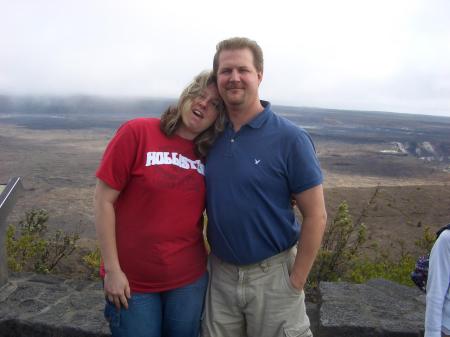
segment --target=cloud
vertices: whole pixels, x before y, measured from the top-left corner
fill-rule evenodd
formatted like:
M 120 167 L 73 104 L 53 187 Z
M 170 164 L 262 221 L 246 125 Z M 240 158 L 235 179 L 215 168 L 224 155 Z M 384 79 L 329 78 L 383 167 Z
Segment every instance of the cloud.
M 42 0 L 38 2 L 16 0 L 3 3 L 0 20 L 0 92 L 7 93 L 70 94 L 77 93 L 110 95 L 163 96 L 176 97 L 187 82 L 200 70 L 211 67 L 216 43 L 222 39 L 233 36 L 247 36 L 257 40 L 265 52 L 265 72 L 261 90 L 262 96 L 279 104 L 312 105 L 328 107 L 450 114 L 449 106 L 450 50 L 450 21 L 446 18 L 450 10 L 450 2 L 443 0 L 369 0 L 365 1 L 343 0 L 260 1 L 256 3 L 234 0 L 212 5 L 211 1 L 169 1 L 153 2 L 141 0 L 89 0 L 70 1 Z

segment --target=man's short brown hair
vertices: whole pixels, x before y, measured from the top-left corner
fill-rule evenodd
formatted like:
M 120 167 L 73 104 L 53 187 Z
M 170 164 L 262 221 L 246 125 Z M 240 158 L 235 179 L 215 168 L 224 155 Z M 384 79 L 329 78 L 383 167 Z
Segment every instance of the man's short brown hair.
M 213 62 L 213 72 L 216 77 L 217 75 L 219 64 L 219 56 L 222 51 L 226 50 L 230 50 L 243 49 L 248 48 L 252 52 L 253 56 L 253 62 L 255 67 L 258 72 L 263 72 L 263 53 L 261 47 L 253 40 L 243 37 L 234 37 L 222 41 L 217 44 Z

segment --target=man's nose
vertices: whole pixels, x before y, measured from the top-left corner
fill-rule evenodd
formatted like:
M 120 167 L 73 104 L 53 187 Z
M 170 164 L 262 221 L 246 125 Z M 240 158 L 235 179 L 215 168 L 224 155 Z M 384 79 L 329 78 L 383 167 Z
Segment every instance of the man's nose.
M 240 80 L 239 73 L 235 68 L 233 71 L 232 69 L 230 80 L 234 82 L 237 81 L 239 81 Z

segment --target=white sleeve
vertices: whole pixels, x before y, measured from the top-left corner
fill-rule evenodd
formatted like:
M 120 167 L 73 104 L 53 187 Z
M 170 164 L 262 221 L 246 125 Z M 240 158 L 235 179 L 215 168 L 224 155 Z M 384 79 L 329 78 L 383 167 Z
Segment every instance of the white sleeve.
M 434 245 L 430 256 L 427 283 L 426 309 L 425 320 L 425 337 L 441 337 L 442 317 L 444 302 L 450 283 L 450 230 L 445 230 L 439 237 Z

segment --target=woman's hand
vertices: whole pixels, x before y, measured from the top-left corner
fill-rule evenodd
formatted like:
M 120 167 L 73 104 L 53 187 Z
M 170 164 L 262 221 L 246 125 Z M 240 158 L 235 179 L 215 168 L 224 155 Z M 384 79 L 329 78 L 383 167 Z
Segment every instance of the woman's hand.
M 119 309 L 122 305 L 126 309 L 128 309 L 128 301 L 131 297 L 130 289 L 127 277 L 121 270 L 106 272 L 104 279 L 104 287 L 105 297 Z
M 130 299 L 130 289 L 128 279 L 121 269 L 119 261 L 116 243 L 115 224 L 115 215 L 114 204 L 120 193 L 120 191 L 114 189 L 98 178 L 95 193 L 94 203 L 95 211 L 95 223 L 97 235 L 100 247 L 105 270 L 104 285 L 105 297 L 119 309 L 123 305 L 127 310 L 128 306 L 128 299 Z

